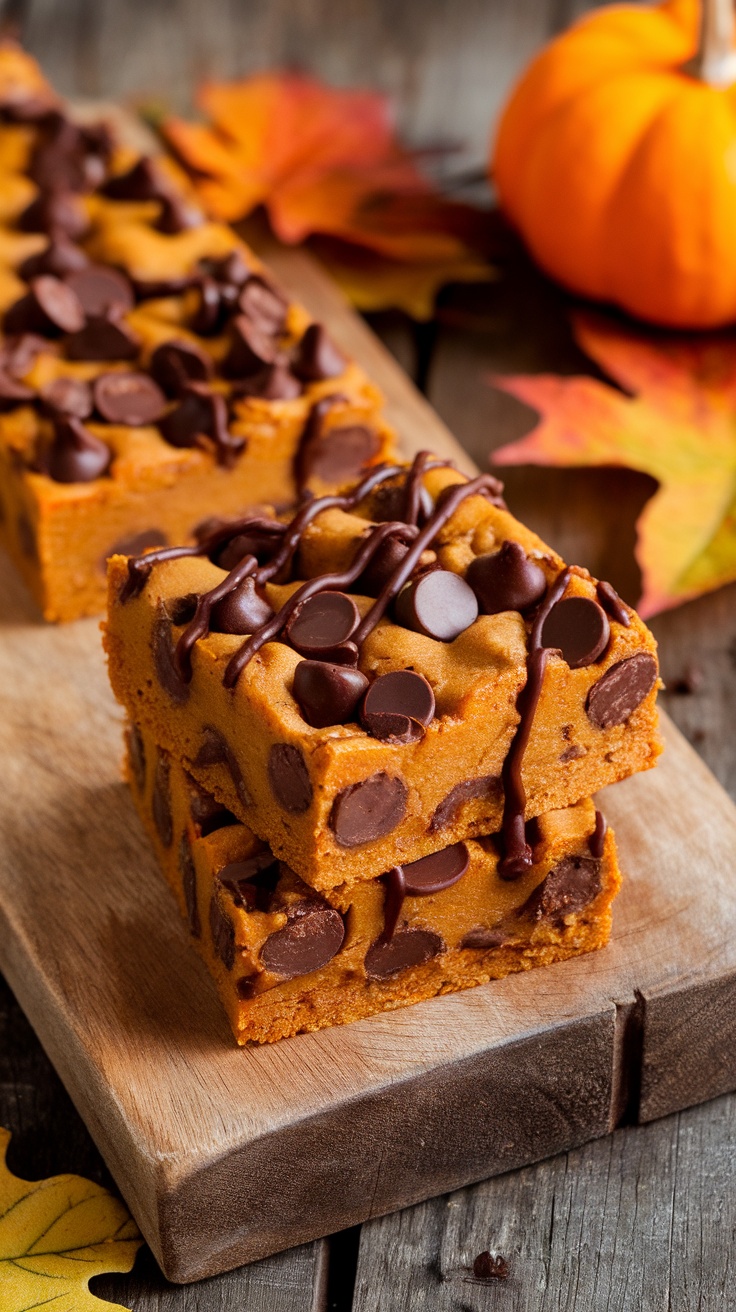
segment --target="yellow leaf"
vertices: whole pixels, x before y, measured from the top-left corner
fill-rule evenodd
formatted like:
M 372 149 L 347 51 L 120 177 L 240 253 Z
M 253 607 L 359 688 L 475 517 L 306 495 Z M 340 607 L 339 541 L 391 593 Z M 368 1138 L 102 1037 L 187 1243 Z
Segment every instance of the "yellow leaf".
M 309 244 L 311 249 L 346 296 L 360 311 L 369 312 L 390 308 L 401 309 L 416 320 L 427 320 L 433 317 L 437 293 L 446 284 L 456 282 L 484 282 L 496 277 L 493 269 L 483 261 L 468 254 L 457 254 L 454 258 L 423 263 L 406 263 L 325 239 L 315 239 Z
M 124 1204 L 103 1187 L 75 1175 L 63 1175 L 36 1182 L 26 1182 L 10 1174 L 5 1164 L 5 1154 L 10 1138 L 10 1133 L 0 1127 L 0 1306 L 3 1312 L 25 1312 L 45 1306 L 53 1312 L 113 1312 L 117 1306 L 92 1296 L 87 1283 L 96 1274 L 130 1271 L 142 1239 Z

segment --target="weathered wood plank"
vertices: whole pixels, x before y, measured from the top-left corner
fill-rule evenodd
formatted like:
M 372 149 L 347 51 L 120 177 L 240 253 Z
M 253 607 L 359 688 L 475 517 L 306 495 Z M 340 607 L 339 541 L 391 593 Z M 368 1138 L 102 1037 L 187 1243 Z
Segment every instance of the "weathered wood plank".
M 71 1171 L 115 1189 L 113 1182 L 91 1138 L 54 1069 L 5 981 L 0 975 L 0 1124 L 13 1134 L 8 1156 L 10 1170 L 28 1180 Z M 248 1312 L 320 1312 L 326 1305 L 326 1242 L 318 1241 L 189 1287 L 172 1286 L 163 1278 L 148 1248 L 143 1249 L 130 1276 L 100 1276 L 93 1281 L 93 1293 L 128 1307 L 135 1312 L 238 1312 L 247 1306 Z
M 205 10 L 197 0 L 166 0 L 152 5 L 148 0 L 63 0 L 17 0 L 22 37 L 64 95 L 155 99 L 182 109 L 190 108 L 194 86 L 204 77 L 235 77 L 269 67 L 300 66 L 340 86 L 371 85 L 389 93 L 397 105 L 400 126 L 414 144 L 449 143 L 463 146 L 447 158 L 450 172 L 481 166 L 486 158 L 491 125 L 514 77 L 540 44 L 580 8 L 578 0 L 485 0 L 368 0 L 253 0 L 235 5 L 229 0 L 209 0 Z
M 642 1128 L 628 1128 L 566 1155 L 365 1225 L 362 1229 L 353 1312 L 382 1312 L 386 1308 L 430 1309 L 434 1312 L 605 1312 L 729 1312 L 736 1307 L 735 1257 L 736 1251 L 736 1096 L 729 1096 Z M 477 1281 L 471 1272 L 475 1256 L 486 1249 L 505 1258 L 509 1267 L 508 1281 Z

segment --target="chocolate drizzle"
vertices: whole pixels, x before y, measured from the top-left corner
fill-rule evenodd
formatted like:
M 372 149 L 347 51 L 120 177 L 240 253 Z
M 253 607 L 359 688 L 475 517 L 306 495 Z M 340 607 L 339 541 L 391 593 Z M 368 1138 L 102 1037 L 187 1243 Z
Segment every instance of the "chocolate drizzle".
M 542 630 L 546 619 L 553 607 L 563 596 L 570 578 L 570 570 L 565 568 L 550 586 L 537 612 L 531 630 L 527 658 L 527 679 L 517 698 L 517 707 L 520 719 L 502 768 L 502 782 L 504 790 L 504 806 L 501 832 L 504 852 L 498 867 L 499 876 L 506 880 L 515 880 L 524 874 L 533 864 L 533 852 L 526 840 L 525 827 L 526 795 L 521 775 L 524 755 L 527 747 L 541 691 L 550 649 L 542 646 Z
M 630 614 L 622 600 L 611 584 L 605 581 L 599 581 L 596 586 L 596 593 L 599 602 L 608 615 L 623 626 L 628 628 L 631 624 Z
M 602 812 L 596 809 L 595 816 L 595 829 L 588 839 L 588 844 L 591 856 L 599 860 L 603 857 L 608 824 L 606 819 Z
M 328 590 L 342 589 L 356 581 L 388 538 L 397 538 L 410 545 L 351 638 L 357 650 L 388 609 L 438 532 L 466 498 L 479 493 L 502 507 L 502 486 L 492 475 L 484 475 L 449 488 L 421 531 L 414 522 L 392 521 L 373 526 L 348 569 L 319 576 L 302 584 L 272 618 L 258 628 L 232 656 L 224 672 L 224 686 L 234 688 L 242 671 L 261 647 L 281 634 L 298 606 L 308 598 Z M 177 664 L 183 681 L 191 679 L 191 652 L 194 644 L 208 633 L 212 608 L 248 578 L 253 576 L 256 588 L 288 572 L 307 526 L 320 514 L 331 508 L 352 510 L 380 484 L 406 472 L 403 466 L 389 465 L 372 470 L 351 492 L 307 500 L 284 529 L 269 561 L 260 566 L 254 555 L 246 555 L 217 587 L 199 597 L 196 613 L 182 634 L 177 647 Z M 140 592 L 155 563 L 179 557 L 211 555 L 236 536 L 249 534 L 264 526 L 273 527 L 273 521 L 246 519 L 223 525 L 191 547 L 161 549 L 128 561 L 128 578 L 119 596 L 122 603 Z M 418 516 L 421 479 L 428 469 L 449 466 L 450 462 L 433 459 L 428 452 L 420 452 L 407 474 L 407 515 Z
M 402 866 L 395 866 L 382 877 L 385 889 L 384 914 L 384 927 L 378 941 L 382 943 L 390 942 L 394 934 L 406 895 L 406 883 Z

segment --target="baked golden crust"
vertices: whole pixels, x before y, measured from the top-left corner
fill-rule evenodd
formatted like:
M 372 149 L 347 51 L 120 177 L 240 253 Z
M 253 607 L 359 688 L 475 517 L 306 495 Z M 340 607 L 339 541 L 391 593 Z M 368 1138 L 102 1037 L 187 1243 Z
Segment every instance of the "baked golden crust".
M 289 869 L 276 863 L 254 834 L 209 798 L 173 758 L 159 750 L 150 731 L 129 727 L 126 771 L 134 801 L 197 949 L 213 977 L 238 1042 L 269 1042 L 297 1033 L 341 1024 L 591 951 L 607 944 L 611 927 L 611 905 L 621 881 L 612 831 L 601 836 L 598 815 L 590 799 L 545 816 L 536 828 L 533 864 L 523 879 L 510 883 L 498 877 L 499 852 L 494 839 L 467 842 L 468 869 L 452 886 L 428 896 L 408 896 L 403 903 L 387 957 L 377 946 L 385 929 L 386 887 L 384 880 L 360 881 L 334 888 L 320 898 Z M 278 954 L 279 969 L 269 968 L 269 944 L 280 944 L 292 944 Z M 304 949 L 309 927 L 296 945 L 294 925 L 311 927 L 311 947 Z M 323 962 L 304 973 L 305 954 Z
M 365 434 L 350 476 L 391 455 L 395 437 L 380 416 L 383 397 L 359 366 L 327 343 L 323 360 L 299 361 L 314 321 L 302 306 L 290 301 L 252 250 L 227 226 L 204 219 L 183 173 L 165 156 L 154 161 L 155 174 L 137 184 L 157 193 L 140 200 L 104 194 L 139 164 L 142 157 L 111 139 L 94 159 L 102 172 L 96 184 L 60 193 L 79 219 L 80 232 L 61 234 L 64 255 L 122 277 L 122 301 L 114 317 L 114 331 L 133 342 L 125 358 L 116 358 L 114 344 L 101 359 L 74 341 L 80 334 L 35 322 L 39 311 L 18 312 L 34 279 L 25 262 L 43 258 L 52 244 L 52 219 L 27 220 L 27 208 L 58 193 L 42 185 L 50 166 L 39 172 L 38 152 L 68 120 L 33 62 L 8 43 L 0 47 L 0 310 L 6 325 L 0 353 L 0 537 L 48 620 L 65 621 L 104 610 L 104 563 L 113 550 L 192 540 L 194 528 L 210 516 L 240 515 L 248 508 L 291 503 L 301 484 L 319 494 L 344 482 L 344 470 L 319 460 L 299 471 L 305 439 L 329 440 L 333 431 L 360 428 Z M 161 421 L 131 425 L 94 410 L 82 419 L 87 432 L 112 453 L 106 469 L 88 480 L 59 481 L 45 456 L 55 439 L 60 415 L 42 399 L 62 380 L 92 387 L 101 375 L 144 373 L 161 382 L 153 352 L 172 340 L 193 350 L 208 378 L 201 385 L 223 401 L 234 458 L 227 459 L 209 431 L 166 439 L 166 425 L 186 391 L 161 393 Z M 249 310 L 256 350 L 278 363 L 259 366 L 246 344 L 235 364 L 231 355 L 245 276 L 275 303 Z M 41 96 L 41 105 L 55 106 L 58 123 L 33 108 Z M 17 339 L 36 336 L 35 346 L 19 356 Z M 100 321 L 87 314 L 86 327 L 99 343 Z M 75 270 L 51 279 L 74 287 Z M 1 381 L 7 374 L 19 394 L 15 401 Z M 208 295 L 215 296 L 214 319 L 206 323 Z M 224 272 L 228 259 L 238 261 L 238 275 Z M 59 136 L 58 157 L 68 148 Z M 12 116 L 30 113 L 28 123 Z
M 186 625 L 173 623 L 179 598 L 203 593 L 224 581 L 225 573 L 205 557 L 170 559 L 154 565 L 137 595 L 128 595 L 129 561 L 119 557 L 110 562 L 109 613 L 104 635 L 113 690 L 130 715 L 151 727 L 156 740 L 313 887 L 323 891 L 354 880 L 370 879 L 404 860 L 416 859 L 454 842 L 501 829 L 504 803 L 503 770 L 520 721 L 517 701 L 526 681 L 532 619 L 512 610 L 481 615 L 452 641 L 437 641 L 385 615 L 361 644 L 357 666 L 371 682 L 388 672 L 408 669 L 426 678 L 434 693 L 436 713 L 420 736 L 411 741 L 380 740 L 355 720 L 316 729 L 307 723 L 294 693 L 294 678 L 303 656 L 282 638 L 262 645 L 231 688 L 224 681 L 228 664 L 245 639 L 233 634 L 210 633 L 192 646 L 190 682 L 179 679 L 171 655 Z M 635 612 L 625 611 L 626 624 L 610 619 L 610 636 L 600 657 L 574 669 L 558 652 L 550 652 L 523 762 L 526 818 L 571 805 L 605 785 L 654 765 L 660 750 L 656 714 L 656 643 Z M 450 573 L 465 575 L 471 560 L 491 554 L 504 543 L 516 541 L 543 572 L 549 588 L 562 575 L 560 558 L 493 501 L 476 494 L 463 501 L 438 534 L 431 555 Z M 264 592 L 274 609 L 304 580 L 345 565 L 370 531 L 370 501 L 350 512 L 332 507 L 319 514 L 305 531 L 297 558 L 298 579 L 286 584 L 266 584 Z M 335 811 L 355 788 L 373 780 L 385 780 L 400 813 L 382 833 L 353 843 L 340 834 Z M 592 688 L 631 659 L 648 662 L 649 684 L 621 722 L 601 727 L 588 710 Z M 424 475 L 423 484 L 435 504 L 441 504 L 446 489 L 466 482 L 455 470 L 437 467 Z M 304 782 L 304 803 L 283 798 L 273 774 L 287 762 Z M 566 598 L 596 598 L 596 582 L 583 570 L 566 571 Z M 354 603 L 363 617 L 374 605 L 373 598 L 354 594 Z

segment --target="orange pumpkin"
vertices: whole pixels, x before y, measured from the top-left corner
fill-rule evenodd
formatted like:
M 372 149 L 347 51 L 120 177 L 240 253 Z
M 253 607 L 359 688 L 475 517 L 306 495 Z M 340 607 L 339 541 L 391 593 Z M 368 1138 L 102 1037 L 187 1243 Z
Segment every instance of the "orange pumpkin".
M 706 0 L 703 14 L 697 0 L 669 0 L 653 9 L 623 5 L 596 11 L 551 43 L 532 63 L 514 90 L 500 123 L 492 166 L 501 204 L 541 267 L 576 293 L 613 303 L 646 320 L 675 327 L 713 327 L 736 319 L 736 56 L 733 49 L 732 0 Z

